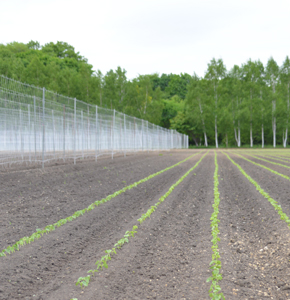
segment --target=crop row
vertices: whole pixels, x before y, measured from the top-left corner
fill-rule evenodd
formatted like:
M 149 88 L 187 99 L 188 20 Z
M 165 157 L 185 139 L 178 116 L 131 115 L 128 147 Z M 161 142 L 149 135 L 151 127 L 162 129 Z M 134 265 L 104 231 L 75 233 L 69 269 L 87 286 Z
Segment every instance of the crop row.
M 218 168 L 217 155 L 215 151 L 215 161 L 214 184 L 214 201 L 213 208 L 214 210 L 211 216 L 211 222 L 212 244 L 212 260 L 210 264 L 212 272 L 211 276 L 207 280 L 207 282 L 211 282 L 209 293 L 210 298 L 216 300 L 221 299 L 225 299 L 218 282 L 222 279 L 222 275 L 220 274 L 221 264 L 219 251 L 218 247 L 218 243 L 220 240 L 218 236 L 220 232 L 218 228 L 218 225 L 220 221 L 218 218 L 219 211 L 220 195 L 218 188 L 219 184 L 218 176 Z M 234 161 L 228 154 L 223 152 L 227 157 L 240 171 L 256 188 L 258 192 L 262 195 L 269 201 L 280 216 L 280 219 L 286 222 L 290 229 L 290 220 L 288 216 L 284 213 L 280 205 L 266 192 L 260 187 L 258 183 L 254 180 L 243 170 L 241 166 Z M 266 169 L 267 170 L 288 180 L 290 180 L 290 177 L 280 173 L 265 166 L 255 162 L 239 154 L 235 153 L 247 161 L 253 164 Z
M 129 239 L 133 237 L 137 232 L 138 226 L 134 225 L 131 231 L 126 231 L 124 237 L 119 240 L 115 244 L 113 248 L 105 251 L 105 255 L 101 258 L 95 263 L 97 265 L 96 269 L 89 270 L 88 273 L 93 275 L 97 272 L 101 271 L 104 268 L 108 268 L 108 263 L 111 259 L 112 255 L 117 253 L 116 250 L 121 248 L 124 244 L 129 242 Z M 173 191 L 200 163 L 207 154 L 209 152 L 206 152 L 194 166 L 190 169 L 172 185 L 166 193 L 159 199 L 157 203 L 149 208 L 146 213 L 142 214 L 142 215 L 137 221 L 141 224 L 148 218 L 151 216 L 151 215 L 157 208 Z M 81 277 L 77 280 L 76 285 L 80 285 L 80 287 L 84 287 L 88 286 L 92 275 L 86 275 L 88 276 Z
M 287 163 L 290 163 L 289 160 L 285 160 L 285 158 L 282 158 L 278 156 L 268 155 L 259 155 L 257 156 L 261 156 L 261 157 L 275 160 Z
M 263 168 L 271 172 L 284 178 L 288 180 L 290 180 L 290 177 L 286 175 L 280 173 L 276 171 L 261 164 L 255 162 L 241 155 L 236 153 L 236 155 L 240 156 L 243 159 L 253 164 Z
M 96 201 L 87 207 L 81 210 L 77 211 L 72 215 L 66 218 L 64 218 L 51 225 L 47 225 L 44 229 L 39 229 L 30 236 L 24 237 L 22 238 L 14 244 L 4 249 L 0 252 L 0 257 L 2 257 L 12 253 L 20 249 L 20 247 L 26 245 L 24 244 L 29 244 L 40 238 L 45 234 L 47 234 L 51 232 L 65 224 L 74 220 L 97 207 L 98 206 L 109 201 L 122 193 L 135 187 L 140 184 L 145 182 L 177 166 L 193 157 L 202 152 L 198 152 L 175 164 L 162 170 L 148 176 L 132 184 L 127 186 L 116 192 L 107 196 L 108 197 Z
M 253 155 L 247 154 L 247 155 L 257 159 L 260 160 L 267 162 L 271 164 L 277 165 L 283 167 L 290 169 L 290 167 L 282 164 L 267 160 Z
M 288 216 L 284 213 L 280 205 L 278 205 L 278 202 L 271 197 L 270 196 L 270 195 L 261 188 L 258 183 L 249 176 L 242 168 L 242 167 L 233 160 L 230 158 L 228 154 L 224 153 L 227 157 L 240 171 L 256 188 L 259 193 L 271 203 L 274 208 L 280 216 L 280 219 L 285 221 L 290 229 L 290 220 Z
M 218 283 L 222 279 L 222 275 L 219 273 L 221 268 L 221 264 L 219 251 L 218 246 L 218 241 L 220 241 L 219 234 L 218 224 L 220 221 L 218 218 L 219 211 L 220 195 L 218 188 L 219 183 L 218 176 L 218 168 L 217 155 L 215 151 L 215 161 L 214 184 L 214 204 L 212 205 L 214 210 L 210 218 L 211 222 L 212 244 L 212 260 L 210 264 L 212 272 L 212 276 L 207 279 L 207 282 L 212 282 L 209 291 L 209 295 L 211 299 L 217 300 L 221 299 L 225 299 L 225 298 Z

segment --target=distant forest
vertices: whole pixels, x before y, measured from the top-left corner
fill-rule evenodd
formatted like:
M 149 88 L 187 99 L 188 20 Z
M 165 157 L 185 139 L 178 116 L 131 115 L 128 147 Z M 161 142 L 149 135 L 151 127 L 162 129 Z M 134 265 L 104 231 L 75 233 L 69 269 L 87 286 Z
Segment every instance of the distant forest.
M 0 44 L 0 74 L 16 80 L 55 91 L 55 92 L 106 108 L 115 109 L 129 115 L 144 119 L 155 124 L 168 128 L 174 129 L 189 136 L 190 143 L 194 145 L 216 146 L 269 145 L 288 145 L 289 102 L 290 82 L 290 62 L 288 55 L 280 67 L 271 56 L 265 66 L 259 61 L 249 60 L 240 66 L 235 65 L 231 70 L 227 71 L 222 59 L 212 59 L 209 63 L 204 77 L 192 76 L 186 73 L 176 74 L 159 74 L 141 75 L 129 81 L 126 76 L 126 70 L 119 67 L 115 70 L 109 70 L 106 74 L 93 70 L 93 66 L 70 45 L 64 42 L 48 43 L 42 46 L 37 42 L 31 41 L 27 44 L 14 42 L 6 45 Z

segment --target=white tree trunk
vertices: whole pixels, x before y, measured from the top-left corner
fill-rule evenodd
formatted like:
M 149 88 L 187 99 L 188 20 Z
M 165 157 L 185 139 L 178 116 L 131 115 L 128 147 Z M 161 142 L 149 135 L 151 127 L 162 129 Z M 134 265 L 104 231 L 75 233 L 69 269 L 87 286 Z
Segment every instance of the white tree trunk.
M 236 143 L 238 146 L 238 140 L 236 128 L 234 126 L 234 131 Z
M 275 149 L 276 145 L 276 119 L 274 116 L 273 121 L 273 126 L 272 124 L 273 130 L 273 146 Z
M 276 109 L 276 101 L 275 98 L 272 102 L 272 121 L 273 137 L 273 146 L 275 149 L 276 145 L 276 119 L 275 115 Z M 273 92 L 275 95 L 275 85 L 273 85 Z
M 287 145 L 288 131 L 288 125 L 287 123 L 287 127 L 285 131 L 285 135 L 284 132 L 283 130 L 283 146 L 285 149 Z
M 203 127 L 204 135 L 205 142 L 205 146 L 208 147 L 207 137 L 206 133 L 205 124 L 203 117 L 203 112 L 200 99 L 199 100 L 199 104 L 201 116 L 202 123 Z
M 251 149 L 253 146 L 253 142 L 252 129 L 252 90 L 251 88 L 250 95 L 251 102 L 250 113 L 250 118 L 251 116 L 250 125 L 250 145 Z
M 262 105 L 262 111 L 261 109 L 262 115 L 262 148 L 264 148 L 264 133 L 263 118 L 264 114 L 263 103 Z M 262 102 L 262 92 L 260 89 L 260 96 Z
M 216 108 L 215 117 L 215 138 L 216 148 L 218 148 L 218 139 L 217 124 L 217 96 L 216 87 L 214 84 L 215 98 L 215 110 Z
M 238 147 L 242 146 L 241 145 L 241 141 L 240 132 L 240 122 L 238 122 Z
M 218 148 L 218 140 L 217 125 L 217 117 L 215 117 L 215 138 L 216 148 Z
M 208 147 L 207 136 L 205 130 L 204 132 L 205 146 Z
M 288 134 L 288 130 L 289 114 L 289 89 L 290 85 L 288 82 L 288 90 L 287 105 L 287 115 L 286 126 L 285 137 L 284 135 L 283 137 L 283 147 L 286 148 L 287 144 Z M 284 133 L 283 131 L 283 136 L 284 134 Z

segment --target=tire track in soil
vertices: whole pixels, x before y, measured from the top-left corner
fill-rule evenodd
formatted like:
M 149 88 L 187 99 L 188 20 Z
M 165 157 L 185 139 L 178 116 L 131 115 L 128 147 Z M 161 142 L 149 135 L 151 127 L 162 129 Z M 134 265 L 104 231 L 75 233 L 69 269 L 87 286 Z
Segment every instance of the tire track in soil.
M 152 215 L 150 219 L 140 225 L 136 236 L 112 257 L 108 269 L 96 274 L 91 280 L 89 287 L 82 291 L 75 287 L 72 296 L 81 300 L 103 299 L 209 299 L 208 292 L 210 284 L 205 281 L 210 276 L 209 265 L 211 258 L 211 238 L 210 219 L 212 212 L 213 197 L 214 153 L 209 153 L 200 164 L 172 193 L 158 208 Z M 156 195 L 154 202 L 158 201 Z
M 104 254 L 104 250 L 111 248 L 113 243 L 120 239 L 126 230 L 136 223 L 137 218 L 156 202 L 156 198 L 162 196 L 192 165 L 198 161 L 202 155 L 198 154 L 185 163 L 178 166 L 149 181 L 129 190 L 74 221 L 63 226 L 48 235 L 44 235 L 41 239 L 22 248 L 13 254 L 2 258 L 0 262 L 1 273 L 0 278 L 0 299 L 67 299 L 68 290 L 64 288 L 68 286 L 70 291 L 79 277 L 88 271 L 97 259 Z
M 165 153 L 161 156 L 144 154 L 146 156 L 139 155 L 135 155 L 126 158 L 120 157 L 113 159 L 101 160 L 96 163 L 94 161 L 82 163 L 75 165 L 65 165 L 58 167 L 48 167 L 43 170 L 39 169 L 7 173 L 0 173 L 0 187 L 1 199 L 0 222 L 0 248 L 1 250 L 14 243 L 21 238 L 25 236 L 30 236 L 38 228 L 42 228 L 61 219 L 71 215 L 76 211 L 85 208 L 93 202 L 102 198 L 126 186 L 178 162 L 194 153 L 195 152 L 185 151 L 180 153 Z
M 221 200 L 220 205 L 220 222 L 219 226 L 221 239 L 219 246 L 221 257 L 223 279 L 220 283 L 221 287 L 226 299 L 276 299 L 281 300 L 290 298 L 289 262 L 290 248 L 290 232 L 285 222 L 280 220 L 279 216 L 272 206 L 228 159 L 226 156 L 220 153 L 218 159 L 220 168 L 219 175 L 220 183 L 219 187 Z M 238 162 L 237 157 L 231 156 L 239 165 L 242 159 Z M 262 180 L 257 180 L 261 187 L 264 188 L 264 184 L 260 184 Z M 244 170 L 250 175 L 249 168 Z M 256 167 L 257 172 L 263 169 Z

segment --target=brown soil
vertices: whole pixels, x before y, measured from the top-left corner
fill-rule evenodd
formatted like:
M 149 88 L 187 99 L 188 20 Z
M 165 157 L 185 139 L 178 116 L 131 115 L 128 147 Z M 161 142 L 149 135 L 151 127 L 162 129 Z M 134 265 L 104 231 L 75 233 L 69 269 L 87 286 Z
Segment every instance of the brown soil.
M 210 151 L 200 164 L 170 195 L 146 221 L 139 226 L 137 235 L 121 248 L 108 264 L 109 268 L 95 275 L 87 288 L 76 287 L 75 283 L 80 276 L 85 276 L 87 271 L 94 268 L 94 263 L 124 235 L 125 231 L 130 230 L 140 216 L 163 195 L 188 170 L 201 158 L 200 153 L 186 162 L 118 196 L 74 221 L 67 224 L 16 252 L 0 259 L 0 299 L 68 299 L 75 298 L 79 300 L 98 299 L 209 299 L 208 292 L 210 284 L 205 281 L 210 276 L 211 246 L 210 218 L 212 213 L 213 195 L 214 151 Z M 195 152 L 189 150 L 168 152 L 132 155 L 126 158 L 104 159 L 96 163 L 92 161 L 69 165 L 50 166 L 42 170 L 34 169 L 0 173 L 1 210 L 0 215 L 0 250 L 22 237 L 31 234 L 36 230 L 70 215 L 74 212 L 132 183 L 178 162 Z M 285 222 L 281 220 L 272 206 L 225 156 L 218 151 L 220 204 L 220 238 L 219 247 L 221 256 L 223 280 L 219 282 L 226 299 L 290 299 L 289 261 L 290 257 L 290 232 Z M 290 204 L 289 181 L 242 159 L 237 156 L 230 154 L 260 186 L 281 204 L 284 212 L 290 216 Z M 290 170 L 269 164 L 267 166 L 289 176 Z

